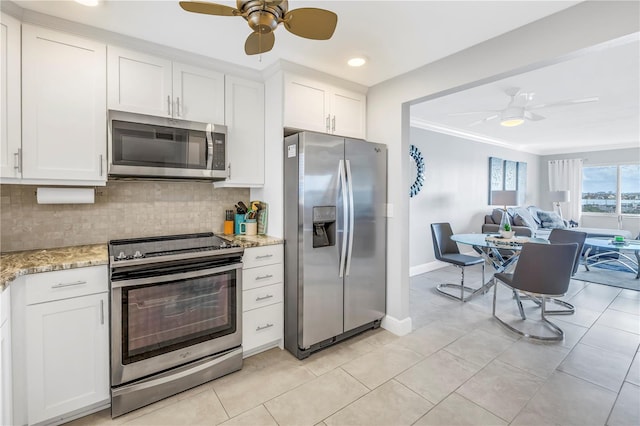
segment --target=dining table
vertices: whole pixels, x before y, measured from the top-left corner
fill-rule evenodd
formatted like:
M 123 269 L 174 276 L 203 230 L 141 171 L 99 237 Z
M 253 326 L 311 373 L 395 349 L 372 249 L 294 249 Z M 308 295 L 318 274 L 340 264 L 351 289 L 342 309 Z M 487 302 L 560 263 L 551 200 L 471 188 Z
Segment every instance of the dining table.
M 451 239 L 457 243 L 470 246 L 479 254 L 499 273 L 510 271 L 515 265 L 522 247 L 526 243 L 536 243 L 549 244 L 548 240 L 541 238 L 515 236 L 511 238 L 503 238 L 498 234 L 467 233 L 465 234 L 452 234 Z
M 454 234 L 450 237 L 452 241 L 461 244 L 470 246 L 486 260 L 484 261 L 493 267 L 496 273 L 511 272 L 515 267 L 521 251 L 524 244 L 530 243 L 547 244 L 551 244 L 547 239 L 531 237 L 525 237 L 515 236 L 511 238 L 502 238 L 500 234 L 467 233 L 463 234 Z M 490 280 L 482 285 L 482 287 L 476 291 L 476 294 L 485 293 L 496 283 L 494 275 Z M 521 300 L 521 296 L 518 292 L 514 290 L 514 295 L 522 318 L 525 318 Z

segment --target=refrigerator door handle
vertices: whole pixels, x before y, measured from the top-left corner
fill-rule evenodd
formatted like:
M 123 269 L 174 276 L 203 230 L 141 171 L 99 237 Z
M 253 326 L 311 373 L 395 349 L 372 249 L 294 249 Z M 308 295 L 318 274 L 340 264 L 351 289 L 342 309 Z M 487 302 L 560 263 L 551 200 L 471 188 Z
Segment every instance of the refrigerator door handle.
M 346 191 L 347 191 L 347 187 L 345 173 L 344 160 L 339 160 L 339 172 L 341 187 L 343 207 L 343 223 L 344 225 L 341 252 L 339 270 L 339 277 L 343 277 L 344 273 L 345 263 L 346 259 L 347 239 L 348 230 L 347 223 L 347 219 L 348 203 Z
M 345 160 L 346 162 L 347 183 L 348 187 L 349 203 L 349 239 L 347 255 L 346 268 L 346 276 L 349 276 L 353 245 L 354 231 L 354 200 L 352 180 L 352 176 L 350 164 L 350 160 Z

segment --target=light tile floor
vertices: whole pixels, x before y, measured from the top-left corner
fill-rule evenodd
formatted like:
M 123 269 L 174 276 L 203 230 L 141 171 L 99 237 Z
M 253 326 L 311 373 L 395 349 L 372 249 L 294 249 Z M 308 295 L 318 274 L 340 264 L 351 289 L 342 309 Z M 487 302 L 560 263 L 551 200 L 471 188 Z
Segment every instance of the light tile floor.
M 565 331 L 565 341 L 556 343 L 538 343 L 514 334 L 497 323 L 491 316 L 493 290 L 464 304 L 437 294 L 433 288 L 438 282 L 459 280 L 459 269 L 449 267 L 411 278 L 410 306 L 414 330 L 410 335 L 399 337 L 381 329 L 370 331 L 315 354 L 301 362 L 285 351 L 273 349 L 246 359 L 242 370 L 112 420 L 107 410 L 70 422 L 72 426 L 118 424 L 155 425 L 442 425 L 640 425 L 640 292 L 609 287 L 573 280 L 566 299 L 576 305 L 576 315 L 552 317 Z M 501 286 L 498 292 L 498 314 L 511 321 L 520 322 L 510 291 Z M 538 310 L 529 301 L 527 325 L 534 331 L 543 332 Z M 468 267 L 465 275 L 468 284 L 479 285 L 480 274 Z

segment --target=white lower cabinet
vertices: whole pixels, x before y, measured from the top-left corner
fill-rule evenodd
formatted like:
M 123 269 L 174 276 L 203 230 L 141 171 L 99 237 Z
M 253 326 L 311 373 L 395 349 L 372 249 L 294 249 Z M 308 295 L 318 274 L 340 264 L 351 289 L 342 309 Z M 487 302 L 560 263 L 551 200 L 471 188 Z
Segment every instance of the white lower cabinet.
M 276 346 L 283 347 L 284 318 L 283 305 L 283 245 L 272 245 L 245 249 L 243 260 L 243 318 L 242 324 L 243 332 L 243 351 L 245 357 Z
M 16 406 L 26 409 L 26 424 L 49 423 L 60 423 L 108 406 L 110 401 L 109 374 L 109 339 L 108 278 L 106 266 L 91 267 L 27 275 L 20 289 L 23 293 L 17 302 L 22 304 L 24 315 L 23 341 L 18 344 L 18 352 L 25 360 L 18 378 L 24 382 L 17 388 L 25 391 L 19 395 L 25 400 Z
M 10 288 L 6 288 L 0 295 L 0 425 L 9 425 L 13 424 L 12 413 L 12 373 L 11 340 L 10 300 Z

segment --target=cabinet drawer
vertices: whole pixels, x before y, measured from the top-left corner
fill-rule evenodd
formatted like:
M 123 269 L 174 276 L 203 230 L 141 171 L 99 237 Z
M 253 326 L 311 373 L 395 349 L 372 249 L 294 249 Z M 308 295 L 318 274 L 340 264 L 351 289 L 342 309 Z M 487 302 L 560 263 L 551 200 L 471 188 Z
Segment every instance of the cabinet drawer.
M 280 283 L 244 291 L 243 292 L 243 311 L 247 311 L 281 302 L 283 301 L 283 285 L 281 281 Z
M 273 341 L 281 339 L 283 335 L 283 302 L 275 304 L 243 313 L 243 350 L 247 351 Z
M 245 249 L 243 259 L 243 268 L 246 269 L 265 265 L 269 265 L 277 263 L 282 263 L 283 259 L 283 252 L 282 245 L 268 245 L 270 246 L 254 247 Z
M 87 267 L 25 275 L 25 297 L 27 305 L 75 297 L 108 291 L 108 280 L 107 265 L 101 266 Z
M 243 290 L 250 290 L 256 288 L 274 284 L 276 283 L 283 282 L 283 267 L 281 263 L 273 265 L 270 265 L 258 268 L 243 270 L 243 283 L 242 281 Z

